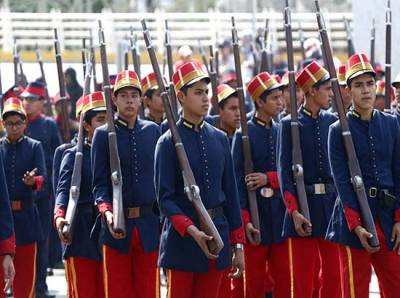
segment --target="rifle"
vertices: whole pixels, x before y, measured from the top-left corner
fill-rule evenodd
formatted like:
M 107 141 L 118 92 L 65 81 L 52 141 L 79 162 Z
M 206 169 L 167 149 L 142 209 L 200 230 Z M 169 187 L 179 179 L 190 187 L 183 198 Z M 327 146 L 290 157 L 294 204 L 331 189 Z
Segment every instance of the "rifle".
M 391 90 L 391 37 L 392 19 L 392 15 L 390 3 L 390 0 L 387 1 L 386 18 L 386 35 L 385 58 L 385 108 L 385 112 L 390 113 L 391 111 L 391 104 L 390 106 L 391 100 L 390 92 Z
M 71 180 L 71 184 L 69 194 L 69 199 L 67 208 L 65 218 L 67 222 L 64 225 L 62 231 L 63 236 L 71 243 L 72 241 L 74 225 L 74 221 L 79 198 L 80 192 L 83 158 L 84 129 L 83 125 L 84 113 L 82 113 L 80 117 L 80 121 L 78 134 L 77 141 L 77 146 Z M 92 68 L 92 64 L 91 63 L 92 57 L 90 57 L 87 62 L 85 76 L 84 87 L 84 91 L 83 96 L 87 96 L 90 92 L 90 84 Z
M 165 20 L 165 38 L 166 58 L 168 66 L 169 80 L 169 90 L 171 102 L 171 106 L 175 122 L 178 118 L 178 108 L 176 95 L 172 77 L 173 75 L 174 70 L 173 69 L 173 65 L 172 50 L 170 42 L 170 34 L 167 20 Z
M 207 60 L 204 49 L 203 48 L 201 44 L 200 40 L 198 40 L 198 45 L 199 49 L 202 59 L 202 61 L 207 71 L 208 75 L 210 75 L 210 71 Z
M 95 91 L 100 91 L 99 85 L 98 85 L 97 81 L 96 70 L 96 66 L 95 51 L 93 43 L 92 31 L 90 31 L 90 35 L 89 39 L 90 43 L 90 54 L 92 67 L 92 71 L 93 89 Z
M 143 34 L 146 45 L 154 72 L 155 72 L 157 80 L 164 106 L 173 141 L 176 151 L 178 161 L 181 169 L 184 182 L 184 190 L 189 200 L 193 205 L 200 223 L 200 229 L 213 238 L 208 241 L 208 248 L 212 254 L 218 255 L 224 245 L 218 231 L 213 222 L 202 201 L 200 194 L 200 190 L 197 184 L 189 163 L 188 158 L 176 125 L 174 121 L 172 112 L 169 104 L 168 93 L 165 87 L 160 71 L 156 55 L 152 45 L 149 31 L 145 20 L 142 20 Z
M 103 89 L 106 101 L 107 117 L 108 142 L 109 148 L 111 179 L 113 191 L 113 198 L 112 202 L 114 219 L 113 226 L 115 233 L 121 234 L 126 238 L 126 232 L 125 219 L 122 194 L 122 176 L 117 141 L 117 137 L 114 124 L 112 104 L 112 99 L 109 79 L 109 75 L 104 31 L 100 19 L 99 22 L 99 33 L 100 53 L 103 78 Z
M 86 58 L 86 38 L 83 38 L 82 41 L 82 48 L 81 53 L 83 69 L 83 74 L 86 79 L 86 65 L 87 67 Z
M 210 52 L 209 61 L 209 74 L 211 82 L 212 90 L 212 96 L 211 101 L 213 110 L 218 116 L 219 112 L 218 100 L 217 87 L 217 76 L 216 72 L 214 68 L 214 56 L 213 47 L 211 44 L 209 47 Z
M 261 52 L 261 62 L 260 66 L 259 73 L 268 71 L 269 69 L 269 63 L 268 58 L 269 60 L 268 53 L 266 48 L 267 38 L 268 40 L 269 26 L 269 19 L 266 19 L 265 27 L 263 36 L 260 36 Z
M 351 28 L 349 22 L 347 18 L 343 17 L 343 19 L 347 35 L 348 53 L 348 57 L 351 57 L 355 52 L 354 44 L 352 39 L 352 35 Z
M 67 110 L 66 93 L 65 88 L 63 68 L 62 63 L 62 59 L 60 47 L 60 43 L 58 39 L 58 33 L 56 28 L 54 28 L 54 45 L 58 75 L 59 86 L 59 90 L 61 105 L 61 113 L 62 121 L 63 139 L 66 144 L 70 141 L 70 127 L 69 118 Z
M 133 27 L 130 27 L 130 38 L 131 52 L 134 69 L 134 70 L 138 76 L 139 82 L 141 79 L 140 58 L 139 49 L 137 43 L 137 38 L 133 31 Z M 144 107 L 143 103 L 142 103 L 139 109 L 139 114 L 142 119 L 144 118 Z
M 219 54 L 218 47 L 216 47 L 214 54 L 214 60 L 215 64 L 214 66 L 217 78 L 217 86 L 219 83 L 220 74 L 219 69 Z
M 368 240 L 371 246 L 378 247 L 379 243 L 374 222 L 369 205 L 358 160 L 356 154 L 355 149 L 345 111 L 339 85 L 333 60 L 331 48 L 324 20 L 320 10 L 318 0 L 315 1 L 316 9 L 316 15 L 320 34 L 322 42 L 322 50 L 324 51 L 327 58 L 327 66 L 330 76 L 340 123 L 342 130 L 343 141 L 347 156 L 352 185 L 357 197 L 361 212 L 361 218 L 363 226 L 374 236 Z
M 300 46 L 302 58 L 303 62 L 306 58 L 306 57 L 304 45 L 305 40 L 304 33 L 302 29 L 301 22 L 299 22 L 299 34 Z
M 249 139 L 247 122 L 245 106 L 245 98 L 244 94 L 242 77 L 241 68 L 240 56 L 237 32 L 235 25 L 235 20 L 232 16 L 232 37 L 233 51 L 235 63 L 235 67 L 237 83 L 237 91 L 239 100 L 240 116 L 242 135 L 242 147 L 244 158 L 244 167 L 245 175 L 247 175 L 254 172 L 253 161 L 252 162 L 251 149 Z M 260 230 L 259 216 L 256 193 L 253 191 L 247 190 L 250 215 L 251 221 L 255 229 Z M 259 233 L 255 233 L 253 236 L 254 238 L 254 242 L 259 243 L 261 242 L 261 238 Z
M 375 37 L 376 33 L 375 26 L 375 19 L 373 19 L 372 24 L 371 32 L 370 45 L 370 62 L 373 68 L 375 68 Z
M 44 105 L 47 117 L 48 116 L 52 116 L 52 107 L 48 91 L 47 83 L 45 75 L 43 63 L 40 51 L 37 43 L 35 47 L 37 60 L 38 61 L 41 73 L 42 82 L 43 82 L 45 90 L 45 105 Z
M 311 223 L 311 220 L 307 197 L 305 189 L 302 153 L 300 141 L 300 132 L 297 111 L 296 88 L 295 81 L 294 60 L 292 32 L 291 19 L 291 12 L 289 7 L 288 0 L 286 0 L 286 5 L 284 14 L 286 42 L 288 62 L 289 80 L 290 103 L 291 109 L 291 128 L 292 150 L 292 166 L 293 176 L 295 181 L 298 200 L 301 214 Z M 304 230 L 308 233 L 311 233 L 311 226 L 303 226 Z
M 124 70 L 128 70 L 129 66 L 129 60 L 128 49 L 128 45 L 125 41 L 125 39 L 123 43 L 124 51 Z
M 14 40 L 13 55 L 14 74 L 14 93 L 18 95 L 19 94 L 18 89 L 20 82 L 18 74 L 18 60 L 19 62 L 18 54 L 18 50 L 16 40 Z

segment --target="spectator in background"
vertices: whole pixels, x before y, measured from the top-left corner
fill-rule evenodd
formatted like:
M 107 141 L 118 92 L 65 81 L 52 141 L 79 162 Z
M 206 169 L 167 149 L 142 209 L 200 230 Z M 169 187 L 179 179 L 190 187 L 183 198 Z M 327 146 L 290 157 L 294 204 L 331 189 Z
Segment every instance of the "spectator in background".
M 65 79 L 66 90 L 70 97 L 71 107 L 70 118 L 75 119 L 76 115 L 75 111 L 76 109 L 76 103 L 79 98 L 83 95 L 83 89 L 79 84 L 76 78 L 76 71 L 72 68 L 67 68 L 64 73 Z
M 191 62 L 195 62 L 199 63 L 199 61 L 198 61 L 192 57 L 192 55 L 193 53 L 191 48 L 187 45 L 182 45 L 178 50 L 178 54 L 180 58 L 174 65 L 174 72 L 186 63 Z
M 230 41 L 226 40 L 219 46 L 220 52 L 219 71 L 222 76 L 225 76 L 230 70 L 234 70 L 235 68 L 234 57 L 232 51 L 232 46 Z

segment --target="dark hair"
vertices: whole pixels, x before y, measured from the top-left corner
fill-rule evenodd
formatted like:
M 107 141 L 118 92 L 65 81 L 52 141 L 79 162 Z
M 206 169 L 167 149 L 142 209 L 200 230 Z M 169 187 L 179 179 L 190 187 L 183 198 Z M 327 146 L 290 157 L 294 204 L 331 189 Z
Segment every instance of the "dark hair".
M 147 90 L 145 94 L 143 95 L 149 98 L 152 98 L 153 94 L 155 93 L 156 89 L 152 89 L 154 88 Z
M 352 81 L 357 77 L 353 77 L 353 78 L 347 80 L 347 84 L 348 88 L 351 88 L 351 85 Z M 376 82 L 376 75 L 375 75 L 371 72 L 367 72 L 363 74 L 369 74 Z
M 231 94 L 231 95 L 220 102 L 218 102 L 218 107 L 223 110 L 225 107 L 225 106 L 229 100 L 230 99 L 234 97 L 237 97 L 237 95 L 238 94 L 235 93 Z
M 16 116 L 14 115 L 20 116 L 21 119 L 24 120 L 27 118 L 22 114 L 14 111 L 10 111 L 3 114 L 3 121 L 5 121 L 7 117 L 12 116 Z
M 319 90 L 321 86 L 330 81 L 330 78 L 328 77 L 324 77 L 324 78 L 320 80 L 311 87 L 314 88 L 317 90 Z
M 83 119 L 87 124 L 92 125 L 92 119 L 100 113 L 105 113 L 105 111 L 98 111 L 90 110 L 84 114 L 84 119 Z
M 259 97 L 259 99 L 263 101 L 264 102 L 266 102 L 267 97 L 271 94 L 273 90 L 276 90 L 274 89 L 270 90 L 267 90 L 262 93 Z M 259 107 L 256 100 L 254 100 L 255 108 L 257 111 L 259 108 Z

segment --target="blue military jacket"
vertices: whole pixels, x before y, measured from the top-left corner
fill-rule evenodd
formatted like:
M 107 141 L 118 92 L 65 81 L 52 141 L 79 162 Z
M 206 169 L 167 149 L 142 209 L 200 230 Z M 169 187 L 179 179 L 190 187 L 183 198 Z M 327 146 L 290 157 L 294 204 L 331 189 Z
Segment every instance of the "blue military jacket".
M 368 201 L 374 220 L 381 225 L 388 247 L 392 248 L 394 243 L 390 241 L 394 219 L 395 211 L 400 208 L 400 132 L 398 124 L 394 116 L 374 110 L 371 121 L 363 121 L 355 110 L 351 110 L 346 114 L 365 186 L 367 190 L 372 186 L 381 189 L 388 189 L 390 193 L 396 197 L 397 201 L 392 207 L 387 206 L 379 199 L 369 197 L 367 191 Z M 343 142 L 340 124 L 337 122 L 330 127 L 329 134 L 329 158 L 333 175 L 340 199 L 336 202 L 334 211 L 327 234 L 327 239 L 361 249 L 361 245 L 355 233 L 350 233 L 344 211 L 348 207 L 360 214 L 358 202 L 350 180 L 348 161 Z
M 25 206 L 20 210 L 13 210 L 13 215 L 16 238 L 16 243 L 19 245 L 41 241 L 43 236 L 37 207 L 34 201 L 35 195 L 33 188 L 25 185 L 22 179 L 24 175 L 27 171 L 31 171 L 35 168 L 37 168 L 36 176 L 42 176 L 47 182 L 43 150 L 40 142 L 34 140 L 28 137 L 24 136 L 15 144 L 10 144 L 7 138 L 3 138 L 0 142 L 0 151 L 3 159 L 7 185 L 9 196 L 11 201 L 16 201 L 27 202 Z
M 338 119 L 334 114 L 321 109 L 317 118 L 313 118 L 311 112 L 302 106 L 299 110 L 298 117 L 300 136 L 300 144 L 302 152 L 305 185 L 311 185 L 320 183 L 329 184 L 333 184 L 328 157 L 328 149 L 327 143 L 329 126 Z M 286 201 L 289 194 L 293 196 L 297 199 L 297 192 L 292 170 L 292 159 L 291 116 L 289 115 L 281 119 L 278 140 L 278 174 L 282 193 Z M 307 196 L 312 226 L 312 237 L 324 237 L 332 212 L 336 196 L 336 192 L 332 192 L 325 194 L 308 194 Z M 284 227 L 283 234 L 292 237 L 298 236 L 294 229 L 293 222 L 287 211 L 284 222 Z
M 234 174 L 233 164 L 228 140 L 224 133 L 206 122 L 202 122 L 196 130 L 194 125 L 185 120 L 180 119 L 177 124 L 196 182 L 200 189 L 201 198 L 206 209 L 222 207 L 224 212 L 224 216 L 218 216 L 213 220 L 224 242 L 224 247 L 220 253 L 217 262 L 217 269 L 223 269 L 230 266 L 231 258 L 230 254 L 231 250 L 229 239 L 229 233 L 241 227 L 240 208 L 236 182 Z M 184 183 L 170 130 L 160 138 L 157 144 L 155 162 L 155 182 L 161 214 L 167 216 L 161 236 L 159 266 L 180 271 L 199 272 L 207 272 L 209 261 L 191 236 L 182 237 L 172 225 L 171 216 L 178 215 L 183 215 L 188 217 L 198 226 L 194 208 L 184 192 Z
M 275 122 L 271 121 L 271 127 L 267 127 L 265 122 L 254 116 L 248 123 L 248 128 L 254 172 L 258 172 L 266 174 L 268 172 L 276 172 L 276 147 L 278 126 Z M 269 198 L 262 196 L 260 192 L 262 188 L 259 188 L 256 192 L 260 220 L 261 238 L 262 244 L 269 245 L 273 243 L 278 243 L 284 240 L 282 236 L 283 221 L 286 209 L 280 193 L 279 188 L 274 190 L 274 195 Z M 239 194 L 242 209 L 248 210 L 248 194 L 245 180 L 244 163 L 244 159 L 242 147 L 242 134 L 240 130 L 235 133 L 233 142 L 232 151 Z M 266 187 L 272 187 L 270 184 Z
M 137 207 L 151 205 L 156 202 L 156 197 L 154 183 L 154 153 L 157 141 L 160 135 L 160 130 L 157 124 L 146 120 L 138 119 L 133 129 L 128 128 L 126 123 L 120 118 L 116 120 L 115 124 L 122 175 L 122 195 L 124 208 Z M 91 155 L 92 161 L 93 185 L 93 191 L 97 205 L 106 204 L 112 205 L 112 190 L 110 168 L 107 126 L 105 125 L 96 129 L 92 144 L 92 151 Z M 100 242 L 117 250 L 123 253 L 128 253 L 133 229 L 135 225 L 139 232 L 139 236 L 145 252 L 150 252 L 158 249 L 159 237 L 159 217 L 155 214 L 135 219 L 126 219 L 127 238 L 119 240 L 114 239 L 109 232 L 105 223 L 103 221 L 100 236 Z
M 0 153 L 0 255 L 7 254 L 15 254 L 15 237 L 14 230 L 13 221 L 9 198 L 8 191 L 6 183 L 6 178 L 4 170 L 3 159 L 2 155 Z
M 96 220 L 97 212 L 94 203 L 94 198 L 91 185 L 92 181 L 90 143 L 86 142 L 83 151 L 83 158 L 79 199 L 74 222 L 72 243 L 64 248 L 64 258 L 72 256 L 100 260 L 100 252 L 97 237 L 90 238 L 90 234 Z M 75 146 L 65 151 L 62 161 L 60 169 L 59 181 L 57 186 L 56 209 L 67 210 L 69 199 L 69 194 L 77 147 Z

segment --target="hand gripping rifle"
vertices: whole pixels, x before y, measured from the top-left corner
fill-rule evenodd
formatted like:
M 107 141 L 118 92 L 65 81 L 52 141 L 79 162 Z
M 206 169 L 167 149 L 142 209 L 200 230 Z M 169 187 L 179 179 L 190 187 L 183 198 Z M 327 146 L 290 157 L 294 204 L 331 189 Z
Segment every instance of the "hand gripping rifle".
M 351 57 L 353 54 L 354 56 L 355 50 L 354 45 L 352 37 L 352 33 L 351 28 L 349 22 L 347 18 L 343 17 L 343 19 L 347 35 L 348 53 L 348 57 Z
M 133 27 L 130 27 L 130 40 L 131 52 L 134 69 L 138 77 L 139 81 L 141 80 L 141 69 L 140 64 L 141 66 L 140 60 L 140 56 L 139 49 L 137 43 L 137 37 L 135 33 L 134 35 Z M 139 109 L 139 114 L 140 118 L 144 119 L 145 114 L 144 111 L 144 104 L 142 103 Z
M 172 78 L 174 70 L 173 69 L 173 61 L 172 54 L 171 41 L 169 29 L 167 20 L 165 20 L 165 38 L 166 58 L 168 66 L 169 82 L 169 90 L 170 95 L 172 112 L 174 117 L 174 120 L 177 121 L 178 117 L 178 109 L 177 100 Z
M 387 1 L 386 18 L 386 34 L 385 57 L 385 112 L 390 113 L 391 111 L 391 107 L 390 105 L 391 101 L 391 97 L 390 93 L 391 89 L 391 45 L 392 17 L 392 13 L 391 9 L 390 0 Z
M 370 45 L 370 62 L 373 68 L 375 68 L 375 38 L 376 34 L 375 23 L 375 19 L 373 19 L 372 24 L 371 30 Z
M 113 222 L 113 228 L 115 233 L 121 234 L 126 238 L 126 230 L 122 194 L 122 178 L 120 162 L 118 150 L 117 139 L 114 122 L 112 105 L 111 101 L 112 101 L 109 77 L 106 47 L 103 28 L 102 27 L 101 21 L 99 21 L 99 33 L 100 53 L 103 78 L 103 89 L 106 102 L 107 116 L 108 143 L 109 147 L 110 167 L 112 187 L 112 194 L 113 198 L 112 201 L 114 221 Z
M 52 116 L 52 107 L 50 99 L 48 92 L 46 76 L 45 75 L 43 63 L 39 47 L 38 48 L 38 44 L 36 44 L 35 48 L 37 60 L 40 68 L 42 82 L 43 82 L 45 90 L 45 107 L 46 115 L 48 116 Z
M 248 132 L 248 128 L 246 115 L 245 104 L 245 97 L 243 87 L 243 83 L 241 69 L 241 65 L 239 48 L 237 32 L 235 25 L 235 20 L 232 16 L 232 37 L 233 51 L 235 63 L 235 67 L 237 82 L 237 89 L 239 101 L 240 115 L 241 126 L 242 134 L 242 141 L 244 160 L 244 167 L 245 175 L 247 175 L 254 172 L 253 163 L 251 154 L 251 150 Z M 256 193 L 253 191 L 248 190 L 248 201 L 249 205 L 250 217 L 252 223 L 255 229 L 260 230 L 259 216 Z M 259 243 L 261 242 L 261 238 L 259 233 L 254 233 L 253 236 L 254 242 Z
M 303 216 L 311 223 L 311 220 L 308 203 L 306 192 L 305 190 L 302 151 L 300 141 L 300 134 L 297 111 L 296 92 L 294 64 L 294 60 L 291 18 L 291 12 L 289 7 L 288 0 L 286 0 L 286 5 L 284 13 L 285 23 L 285 29 L 287 52 L 288 61 L 289 81 L 290 102 L 291 108 L 291 122 L 292 156 L 292 169 L 295 182 L 300 211 Z M 309 233 L 311 233 L 311 226 L 303 226 L 304 230 Z
M 224 244 L 213 222 L 202 201 L 200 194 L 200 190 L 196 182 L 188 160 L 188 158 L 176 125 L 174 121 L 173 116 L 169 102 L 168 96 L 159 67 L 155 52 L 151 43 L 151 38 L 145 20 L 142 20 L 143 34 L 146 45 L 154 72 L 155 72 L 157 80 L 164 106 L 173 141 L 176 151 L 178 161 L 181 169 L 184 182 L 184 190 L 189 200 L 193 205 L 200 223 L 200 228 L 203 232 L 212 237 L 212 240 L 208 241 L 208 247 L 211 253 L 217 255 L 223 249 Z
M 58 74 L 59 88 L 59 92 L 61 104 L 61 113 L 62 121 L 63 139 L 66 144 L 70 141 L 70 127 L 69 118 L 67 110 L 66 93 L 65 89 L 64 76 L 62 62 L 62 58 L 60 48 L 60 43 L 58 39 L 58 33 L 56 27 L 54 30 L 54 44 L 56 59 L 57 68 Z
M 74 221 L 79 198 L 80 194 L 80 189 L 82 173 L 83 155 L 84 131 L 83 125 L 84 113 L 82 113 L 80 117 L 79 129 L 78 133 L 77 142 L 77 147 L 75 155 L 74 165 L 71 180 L 71 184 L 69 194 L 69 199 L 67 208 L 65 218 L 67 222 L 63 227 L 62 233 L 69 243 L 71 243 L 73 234 L 74 225 Z M 91 61 L 91 57 L 87 61 L 84 85 L 84 91 L 83 96 L 89 95 L 90 91 L 90 86 L 92 67 Z
M 327 66 L 331 79 L 333 91 L 342 132 L 343 140 L 347 156 L 350 175 L 353 188 L 357 197 L 361 213 L 361 221 L 366 230 L 374 236 L 368 240 L 371 246 L 378 247 L 379 243 L 373 219 L 369 205 L 358 160 L 356 154 L 349 125 L 347 120 L 339 85 L 333 60 L 330 44 L 324 20 L 319 8 L 319 4 L 317 0 L 315 2 L 317 11 L 316 13 L 320 35 L 322 42 L 322 49 L 325 53 L 327 60 Z

